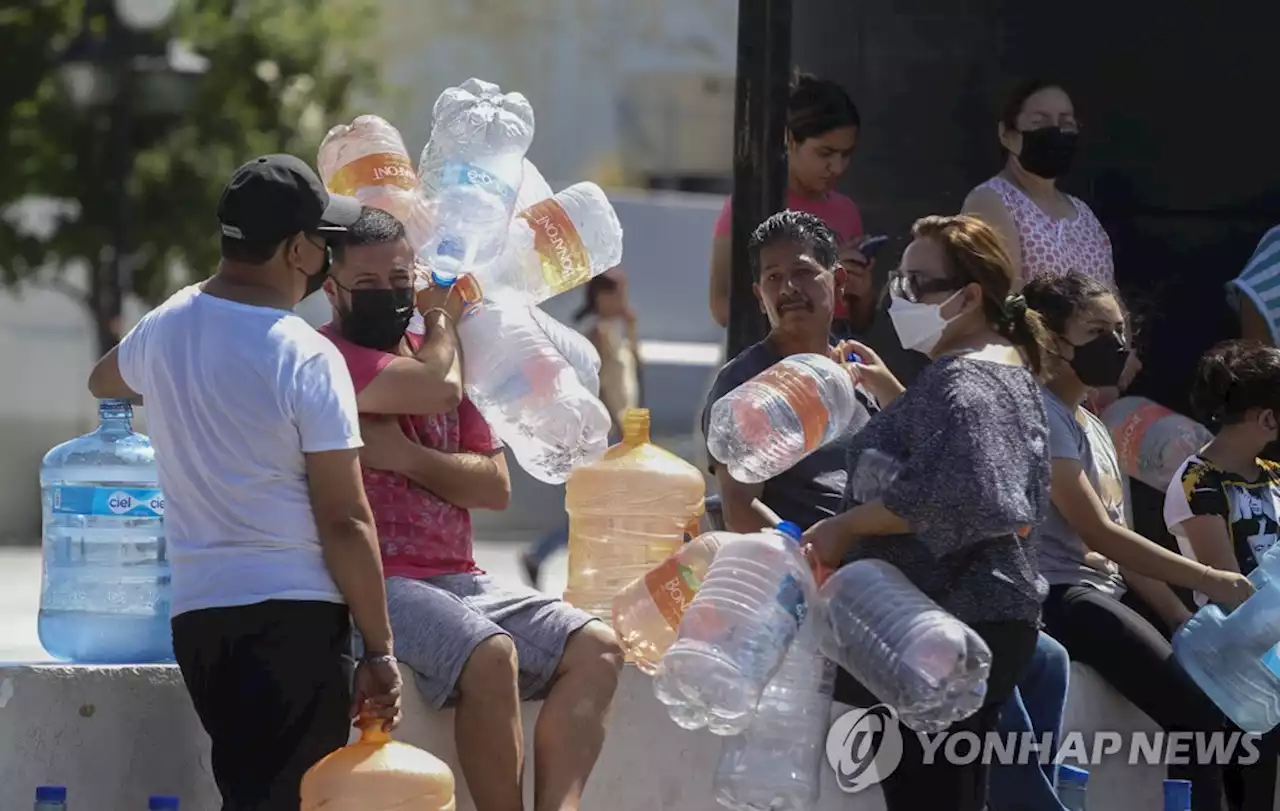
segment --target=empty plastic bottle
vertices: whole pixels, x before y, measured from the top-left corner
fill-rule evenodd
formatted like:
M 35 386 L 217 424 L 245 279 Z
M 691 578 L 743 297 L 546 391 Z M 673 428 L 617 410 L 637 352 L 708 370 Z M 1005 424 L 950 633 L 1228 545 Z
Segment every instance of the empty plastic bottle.
M 712 456 L 725 466 L 735 480 L 745 483 L 760 483 L 779 475 L 844 431 L 855 412 L 856 404 L 854 380 L 846 369 L 825 356 L 807 353 L 785 358 L 726 394 L 712 405 L 707 436 L 707 446 Z
M 1166 779 L 1163 784 L 1164 800 L 1163 811 L 1191 811 L 1191 793 L 1192 785 L 1191 781 L 1183 780 Z
M 473 78 L 459 86 L 446 89 L 434 104 L 432 133 L 418 167 L 423 196 L 433 205 L 434 231 L 417 252 L 438 282 L 446 282 L 464 273 L 472 273 L 500 256 L 505 245 L 522 178 L 524 156 L 534 136 L 534 113 L 526 98 L 520 93 L 503 94 L 498 85 Z
M 340 124 L 329 130 L 320 145 L 317 162 L 321 178 L 330 192 L 357 198 L 366 206 L 381 209 L 395 215 L 405 226 L 410 242 L 415 248 L 425 242 L 432 231 L 432 219 L 429 207 L 419 188 L 418 178 L 399 130 L 377 115 L 361 115 L 348 124 Z
M 536 479 L 553 484 L 564 483 L 573 467 L 600 459 L 605 453 L 612 421 L 603 403 L 582 384 L 578 370 L 563 356 L 524 301 L 507 297 L 487 298 L 467 310 L 458 326 L 467 394 L 500 439 L 509 447 L 522 468 Z
M 536 306 L 530 306 L 530 312 L 534 320 L 554 346 L 574 368 L 580 382 L 594 396 L 599 396 L 601 359 L 595 346 L 585 335 L 563 324 Z
M 126 400 L 102 400 L 99 407 L 100 425 L 94 432 L 58 445 L 45 455 L 41 470 L 43 513 L 43 573 L 38 631 L 42 645 L 53 657 L 70 662 L 114 664 L 167 662 L 173 659 L 170 619 L 170 570 L 163 529 L 164 500 L 158 484 L 155 455 L 148 438 L 131 430 L 132 408 Z
M 522 177 L 521 183 L 518 189 L 515 207 L 515 212 L 521 212 L 536 204 L 553 196 L 554 192 L 536 166 L 526 157 L 523 162 Z
M 1101 418 L 1111 434 L 1121 468 L 1126 474 L 1164 493 L 1181 464 L 1213 438 L 1212 433 L 1201 424 L 1154 402 L 1140 397 L 1123 397 L 1102 412 Z
M 725 540 L 738 536 L 725 532 L 709 532 L 684 545 L 659 565 L 618 592 L 612 603 L 613 627 L 628 660 L 635 663 L 640 670 L 648 675 L 654 674 L 663 655 L 674 641 L 684 613 L 700 586 L 712 561 Z
M 476 271 L 475 276 L 483 292 L 500 289 L 513 291 L 537 303 L 574 288 L 616 266 L 622 260 L 623 232 L 615 211 L 604 192 L 595 183 L 579 182 L 521 212 L 512 222 L 505 251 L 499 259 Z
M 881 560 L 863 559 L 842 567 L 825 582 L 819 592 L 821 620 L 820 642 L 823 653 L 845 669 L 880 700 L 894 708 L 903 724 L 919 732 L 936 732 L 975 713 L 983 703 L 991 659 L 989 647 L 972 629 L 939 607 L 895 567 Z
M 777 528 L 728 539 L 717 554 L 681 622 L 676 639 L 662 659 L 653 682 L 655 694 L 678 725 L 689 730 L 706 727 L 718 735 L 737 735 L 747 728 L 765 685 L 773 678 L 817 595 L 811 569 L 799 549 L 800 527 L 786 521 Z
M 153 795 L 148 799 L 148 811 L 180 811 L 180 798 L 175 796 Z
M 1234 723 L 1247 733 L 1264 734 L 1280 724 L 1280 634 L 1275 625 L 1280 610 L 1280 545 L 1274 545 L 1260 558 L 1258 567 L 1247 576 L 1258 590 L 1229 615 L 1216 605 L 1210 604 L 1203 607 L 1175 633 L 1172 642 L 1176 660 L 1197 684 Z
M 696 526 L 704 508 L 705 480 L 699 469 L 650 441 L 650 416 L 646 409 L 629 409 L 623 414 L 622 439 L 597 461 L 577 467 L 570 473 L 566 486 L 565 506 L 569 517 L 568 578 L 565 601 L 609 623 L 615 595 L 680 549 L 687 531 Z
M 815 624 L 811 616 L 806 620 L 778 670 L 763 692 L 749 727 L 740 735 L 725 738 L 713 782 L 716 799 L 722 805 L 735 811 L 807 811 L 815 806 L 819 793 L 820 768 L 825 756 L 825 742 L 829 727 L 835 666 L 818 653 Z
M 67 811 L 67 788 L 60 786 L 41 786 L 36 789 L 34 811 Z
M 1059 766 L 1057 791 L 1059 800 L 1068 811 L 1087 811 L 1086 794 L 1089 777 L 1089 772 L 1084 769 L 1065 764 Z

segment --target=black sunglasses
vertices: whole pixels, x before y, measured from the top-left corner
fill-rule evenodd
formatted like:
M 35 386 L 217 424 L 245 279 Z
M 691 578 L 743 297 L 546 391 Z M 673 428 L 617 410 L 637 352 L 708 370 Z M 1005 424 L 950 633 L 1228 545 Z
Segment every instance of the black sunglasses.
M 915 272 L 899 270 L 890 271 L 889 278 L 889 292 L 893 295 L 913 303 L 918 303 L 921 297 L 932 293 L 949 292 L 960 289 L 963 285 L 951 279 L 925 278 Z

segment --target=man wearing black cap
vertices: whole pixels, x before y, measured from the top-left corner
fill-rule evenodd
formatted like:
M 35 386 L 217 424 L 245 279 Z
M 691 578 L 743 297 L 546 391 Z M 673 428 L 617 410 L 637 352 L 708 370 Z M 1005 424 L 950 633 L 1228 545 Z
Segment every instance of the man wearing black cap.
M 211 279 L 180 291 L 147 315 L 94 369 L 88 386 L 96 398 L 145 398 L 166 504 L 165 529 L 171 566 L 174 649 L 193 703 L 212 741 L 212 770 L 224 800 L 223 811 L 299 811 L 299 782 L 307 767 L 348 740 L 349 719 L 358 715 L 391 727 L 398 720 L 400 679 L 393 648 L 376 533 L 361 479 L 356 398 L 346 365 L 334 345 L 291 311 L 297 302 L 320 287 L 329 271 L 330 247 L 362 211 L 356 200 L 328 195 L 315 173 L 301 159 L 271 154 L 237 169 L 218 204 L 223 259 Z M 351 618 L 364 638 L 366 652 L 351 683 Z

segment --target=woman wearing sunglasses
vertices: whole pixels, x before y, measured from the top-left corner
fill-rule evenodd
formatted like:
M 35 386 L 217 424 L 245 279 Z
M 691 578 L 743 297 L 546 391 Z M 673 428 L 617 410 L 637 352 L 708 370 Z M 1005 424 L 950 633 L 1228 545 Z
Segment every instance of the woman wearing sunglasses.
M 970 626 L 985 640 L 993 655 L 985 705 L 974 715 L 949 728 L 983 735 L 996 728 L 1001 708 L 1030 663 L 1038 642 L 1040 605 L 1047 588 L 1037 572 L 1031 536 L 1049 511 L 1048 431 L 1037 377 L 1046 358 L 1048 338 L 1037 314 L 1011 293 L 1014 269 L 997 233 L 977 219 L 959 216 L 925 218 L 916 223 L 900 269 L 891 275 L 889 315 L 904 348 L 927 354 L 933 361 L 906 390 L 867 347 L 850 341 L 844 346 L 864 357 L 856 369 L 864 386 L 884 407 L 853 440 L 848 456 L 849 478 L 840 514 L 815 524 L 806 534 L 812 556 L 829 567 L 868 557 L 890 562 L 939 605 Z M 902 764 L 881 784 L 889 811 L 941 808 L 976 811 L 985 807 L 988 772 L 980 760 L 962 765 L 936 761 L 926 765 L 918 736 L 904 733 Z M 873 477 L 859 473 L 864 459 L 882 469 L 886 455 L 899 473 L 877 490 L 863 485 Z M 862 707 L 877 702 L 843 673 L 836 689 L 839 699 Z

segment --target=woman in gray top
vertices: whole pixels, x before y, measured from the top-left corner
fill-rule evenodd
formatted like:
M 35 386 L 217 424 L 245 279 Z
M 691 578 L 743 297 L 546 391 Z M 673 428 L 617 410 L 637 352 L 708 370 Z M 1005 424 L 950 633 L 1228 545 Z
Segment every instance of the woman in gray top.
M 1037 572 L 1030 538 L 1049 510 L 1047 434 L 1036 376 L 1044 359 L 1046 332 L 1020 297 L 1009 297 L 1013 269 L 996 233 L 977 219 L 962 217 L 928 217 L 916 223 L 900 269 L 892 275 L 890 316 L 904 347 L 925 353 L 933 360 L 907 391 L 865 346 L 849 342 L 866 363 L 857 365 L 862 383 L 884 407 L 850 443 L 848 480 L 841 513 L 818 523 L 805 534 L 813 555 L 826 566 L 871 556 L 892 563 L 935 601 L 976 630 L 993 652 L 984 708 L 949 729 L 984 735 L 995 728 L 1000 709 L 1030 661 L 1037 642 L 1039 607 L 1045 587 Z M 901 763 L 881 784 L 889 811 L 932 809 L 976 811 L 985 807 L 988 769 L 979 760 L 961 765 L 941 760 L 926 764 L 918 736 L 906 734 Z M 878 703 L 857 686 L 855 696 L 840 698 L 865 707 Z M 896 469 L 896 475 L 881 476 L 885 466 Z
M 1034 279 L 1024 289 L 1025 297 L 1055 335 L 1054 357 L 1049 361 L 1043 395 L 1049 430 L 1052 508 L 1037 540 L 1040 569 L 1051 587 L 1043 609 L 1046 630 L 1066 647 L 1072 659 L 1090 666 L 1142 711 L 1168 731 L 1212 731 L 1221 728 L 1225 719 L 1175 663 L 1167 637 L 1143 616 L 1154 612 L 1172 633 L 1191 614 L 1166 584 L 1196 589 L 1232 609 L 1252 593 L 1252 586 L 1240 573 L 1215 570 L 1170 551 L 1131 531 L 1126 525 L 1123 484 L 1115 449 L 1105 426 L 1082 406 L 1089 389 L 1116 384 L 1129 354 L 1124 311 L 1115 293 L 1105 284 L 1080 274 Z M 1169 777 L 1193 781 L 1193 811 L 1221 811 L 1223 800 L 1221 773 L 1215 765 L 1169 766 Z

